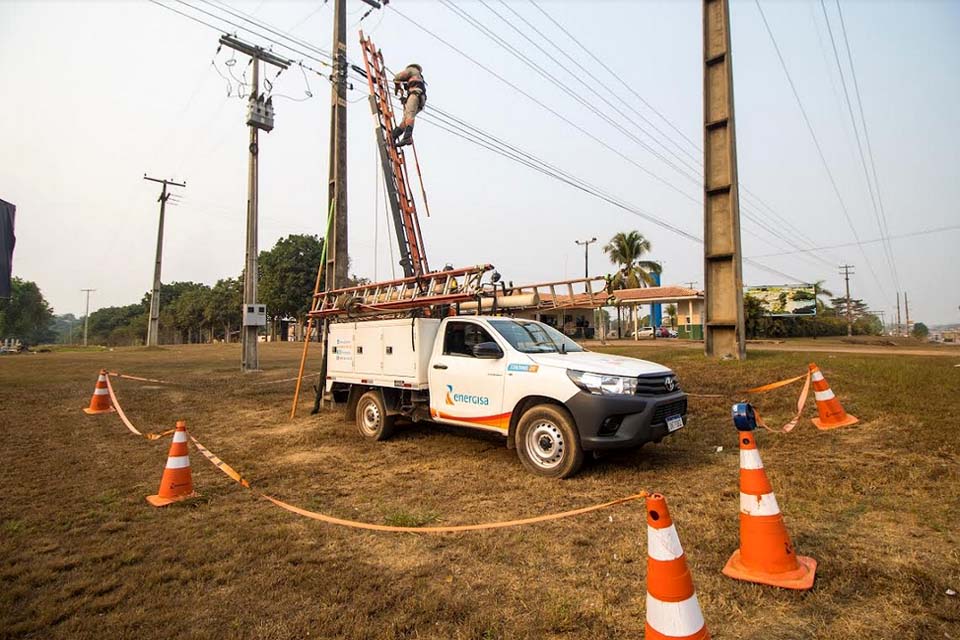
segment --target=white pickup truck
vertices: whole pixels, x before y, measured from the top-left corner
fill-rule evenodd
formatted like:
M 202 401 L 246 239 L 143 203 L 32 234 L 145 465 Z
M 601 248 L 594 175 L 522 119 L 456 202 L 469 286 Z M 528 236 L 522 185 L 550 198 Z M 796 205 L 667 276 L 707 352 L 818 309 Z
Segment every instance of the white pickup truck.
M 579 471 L 586 451 L 635 447 L 660 439 L 683 426 L 688 401 L 671 369 L 640 359 L 589 352 L 550 326 L 536 321 L 486 316 L 452 316 L 442 320 L 427 318 L 376 320 L 330 324 L 325 389 L 335 402 L 345 402 L 347 419 L 355 418 L 361 435 L 380 441 L 391 436 L 397 416 L 494 431 L 507 437 L 507 447 L 515 447 L 524 466 L 537 475 L 564 479 Z

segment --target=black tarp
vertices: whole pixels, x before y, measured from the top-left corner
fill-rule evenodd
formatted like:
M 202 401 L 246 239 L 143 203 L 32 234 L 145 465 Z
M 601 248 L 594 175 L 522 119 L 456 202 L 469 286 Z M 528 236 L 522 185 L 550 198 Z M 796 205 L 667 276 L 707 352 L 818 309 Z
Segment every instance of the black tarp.
M 8 298 L 11 294 L 12 261 L 15 242 L 14 226 L 16 206 L 0 199 L 0 298 Z

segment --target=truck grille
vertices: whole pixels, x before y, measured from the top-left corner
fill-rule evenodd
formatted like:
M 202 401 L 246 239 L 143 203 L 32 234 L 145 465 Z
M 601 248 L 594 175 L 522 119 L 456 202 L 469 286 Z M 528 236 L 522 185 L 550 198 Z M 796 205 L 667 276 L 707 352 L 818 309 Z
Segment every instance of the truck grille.
M 667 375 L 639 376 L 638 380 L 636 395 L 647 396 L 665 395 L 677 391 L 679 387 L 675 387 L 674 389 L 668 390 L 665 383 L 666 377 L 673 377 L 673 374 Z
M 687 412 L 687 398 L 685 397 L 680 399 L 656 406 L 653 413 L 651 424 L 655 426 L 665 424 L 668 417 L 676 415 L 685 416 Z

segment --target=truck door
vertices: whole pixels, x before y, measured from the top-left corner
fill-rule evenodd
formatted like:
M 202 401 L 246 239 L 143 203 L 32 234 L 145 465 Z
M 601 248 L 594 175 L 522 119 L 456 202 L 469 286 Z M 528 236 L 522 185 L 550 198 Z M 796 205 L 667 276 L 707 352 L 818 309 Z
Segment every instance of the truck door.
M 447 321 L 443 329 L 443 335 L 438 337 L 429 371 L 430 409 L 432 418 L 440 422 L 464 425 L 506 432 L 509 426 L 510 413 L 502 413 L 506 358 L 477 358 L 473 352 L 474 345 L 486 342 L 494 342 L 503 350 L 503 346 L 479 323 L 457 320 Z

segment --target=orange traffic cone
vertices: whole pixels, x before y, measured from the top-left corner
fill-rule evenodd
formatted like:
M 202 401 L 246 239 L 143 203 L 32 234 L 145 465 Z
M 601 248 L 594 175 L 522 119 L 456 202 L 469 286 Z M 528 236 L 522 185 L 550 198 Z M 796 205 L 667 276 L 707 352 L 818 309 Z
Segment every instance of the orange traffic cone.
M 680 638 L 686 640 L 709 640 L 710 636 L 705 624 L 682 547 L 668 510 L 664 495 L 654 494 L 646 498 L 648 533 L 647 591 L 645 636 L 646 640 L 666 640 Z
M 188 452 L 186 427 L 184 421 L 177 421 L 176 427 L 157 495 L 146 496 L 146 500 L 155 507 L 161 507 L 186 498 L 195 496 L 193 489 L 191 472 Z
M 98 414 L 111 412 L 115 411 L 109 398 L 109 391 L 107 385 L 107 373 L 105 369 L 101 369 L 96 384 L 95 389 L 88 408 L 84 408 L 83 411 L 88 414 Z
M 766 476 L 753 433 L 756 428 L 756 417 L 752 406 L 746 402 L 733 405 L 733 418 L 740 437 L 740 548 L 734 552 L 723 569 L 723 574 L 736 579 L 792 589 L 804 590 L 812 588 L 817 563 L 815 559 L 796 555 L 785 526 L 784 521 L 771 486 Z
M 819 417 L 812 419 L 813 424 L 819 429 L 823 430 L 852 425 L 859 422 L 857 417 L 847 414 L 842 406 L 835 396 L 820 370 L 816 364 L 810 363 L 809 369 Z

